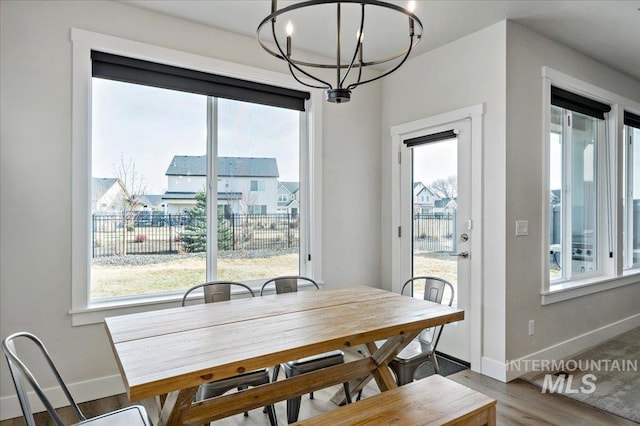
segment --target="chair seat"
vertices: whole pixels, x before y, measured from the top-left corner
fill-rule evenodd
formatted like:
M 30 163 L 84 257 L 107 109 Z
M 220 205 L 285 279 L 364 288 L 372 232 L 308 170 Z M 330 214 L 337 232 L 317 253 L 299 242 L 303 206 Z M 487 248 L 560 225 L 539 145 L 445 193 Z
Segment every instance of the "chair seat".
M 287 376 L 297 375 L 306 373 L 327 367 L 344 363 L 344 354 L 341 350 L 336 350 L 324 353 L 287 362 L 288 363 L 283 364 L 286 372 L 287 369 Z
M 257 386 L 269 383 L 269 371 L 266 369 L 257 370 L 224 379 L 203 384 L 199 386 L 195 399 L 198 401 L 222 395 L 229 390 L 246 386 Z
M 112 412 L 77 423 L 75 425 L 92 426 L 151 426 L 152 424 L 149 419 L 146 411 L 144 407 L 139 405 L 135 405 Z

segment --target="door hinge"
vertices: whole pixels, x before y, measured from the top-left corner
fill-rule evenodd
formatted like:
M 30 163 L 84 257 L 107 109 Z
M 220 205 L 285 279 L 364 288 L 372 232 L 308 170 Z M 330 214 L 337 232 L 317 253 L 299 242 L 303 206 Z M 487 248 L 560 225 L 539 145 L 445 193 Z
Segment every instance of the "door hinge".
M 398 226 L 398 238 L 401 238 L 401 226 Z
M 398 155 L 398 163 L 401 164 L 401 153 L 399 150 Z
M 568 127 L 571 127 L 571 116 L 569 115 L 567 115 L 567 123 Z
M 311 261 L 311 254 L 308 254 L 308 261 Z

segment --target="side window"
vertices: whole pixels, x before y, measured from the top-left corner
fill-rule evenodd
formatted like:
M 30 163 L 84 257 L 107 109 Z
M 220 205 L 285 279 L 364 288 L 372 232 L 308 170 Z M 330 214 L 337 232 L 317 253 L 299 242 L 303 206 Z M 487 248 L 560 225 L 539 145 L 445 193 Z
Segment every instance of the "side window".
M 628 269 L 640 267 L 640 116 L 627 111 L 624 112 L 624 123 L 623 138 L 625 150 L 623 150 L 624 160 L 624 191 L 624 213 L 623 238 L 624 268 Z
M 606 237 L 606 230 L 601 224 L 600 215 L 607 215 L 607 211 L 600 206 L 606 201 L 600 182 L 607 173 L 602 153 L 606 149 L 604 137 L 604 114 L 610 110 L 609 106 L 552 86 L 552 105 L 550 111 L 550 129 L 548 153 L 549 174 L 548 178 L 550 192 L 548 198 L 549 220 L 549 276 L 550 282 L 565 281 L 600 274 L 600 262 Z

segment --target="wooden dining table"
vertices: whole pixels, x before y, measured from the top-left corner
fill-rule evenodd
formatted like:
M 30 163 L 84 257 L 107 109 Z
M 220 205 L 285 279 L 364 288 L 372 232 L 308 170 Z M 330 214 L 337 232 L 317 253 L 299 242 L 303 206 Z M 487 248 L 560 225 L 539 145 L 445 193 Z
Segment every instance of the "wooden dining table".
M 382 392 L 398 386 L 386 364 L 425 328 L 462 320 L 465 314 L 462 310 L 366 286 L 343 286 L 196 305 L 106 318 L 105 324 L 129 399 L 135 401 L 154 397 L 160 404 L 160 422 L 164 425 L 199 425 L 348 381 L 354 395 L 372 376 Z M 260 386 L 197 402 L 192 401 L 199 385 L 250 371 L 333 350 L 352 347 L 363 344 L 370 352 L 364 358 Z M 375 342 L 387 339 L 380 347 Z

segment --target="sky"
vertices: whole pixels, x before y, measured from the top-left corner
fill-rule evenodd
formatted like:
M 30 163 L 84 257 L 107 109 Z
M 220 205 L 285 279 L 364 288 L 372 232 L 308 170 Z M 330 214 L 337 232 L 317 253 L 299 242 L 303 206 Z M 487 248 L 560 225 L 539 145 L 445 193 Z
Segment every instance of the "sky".
M 127 164 L 131 161 L 146 187 L 145 194 L 163 194 L 167 188 L 167 179 L 165 173 L 174 155 L 190 155 L 199 156 L 207 154 L 207 96 L 200 95 L 94 78 L 92 89 L 92 177 L 116 177 L 115 171 L 122 163 Z M 219 133 L 218 156 L 256 157 L 276 157 L 281 181 L 299 181 L 299 112 L 242 102 L 220 99 L 218 125 Z
M 163 194 L 167 188 L 166 171 L 174 155 L 205 155 L 207 150 L 207 96 L 94 78 L 92 89 L 92 177 L 117 177 L 116 169 L 122 164 L 134 164 L 138 178 L 133 192 L 143 184 L 146 194 Z M 242 102 L 219 99 L 219 114 L 218 125 L 219 133 L 218 156 L 255 157 L 276 157 L 281 181 L 299 181 L 299 112 Z M 427 183 L 456 174 L 456 141 L 445 141 L 414 149 L 414 180 Z
M 443 179 L 457 174 L 457 140 L 452 139 L 444 141 L 422 145 L 413 148 L 414 164 L 413 168 L 414 172 L 414 182 L 421 182 L 426 185 L 438 179 Z

